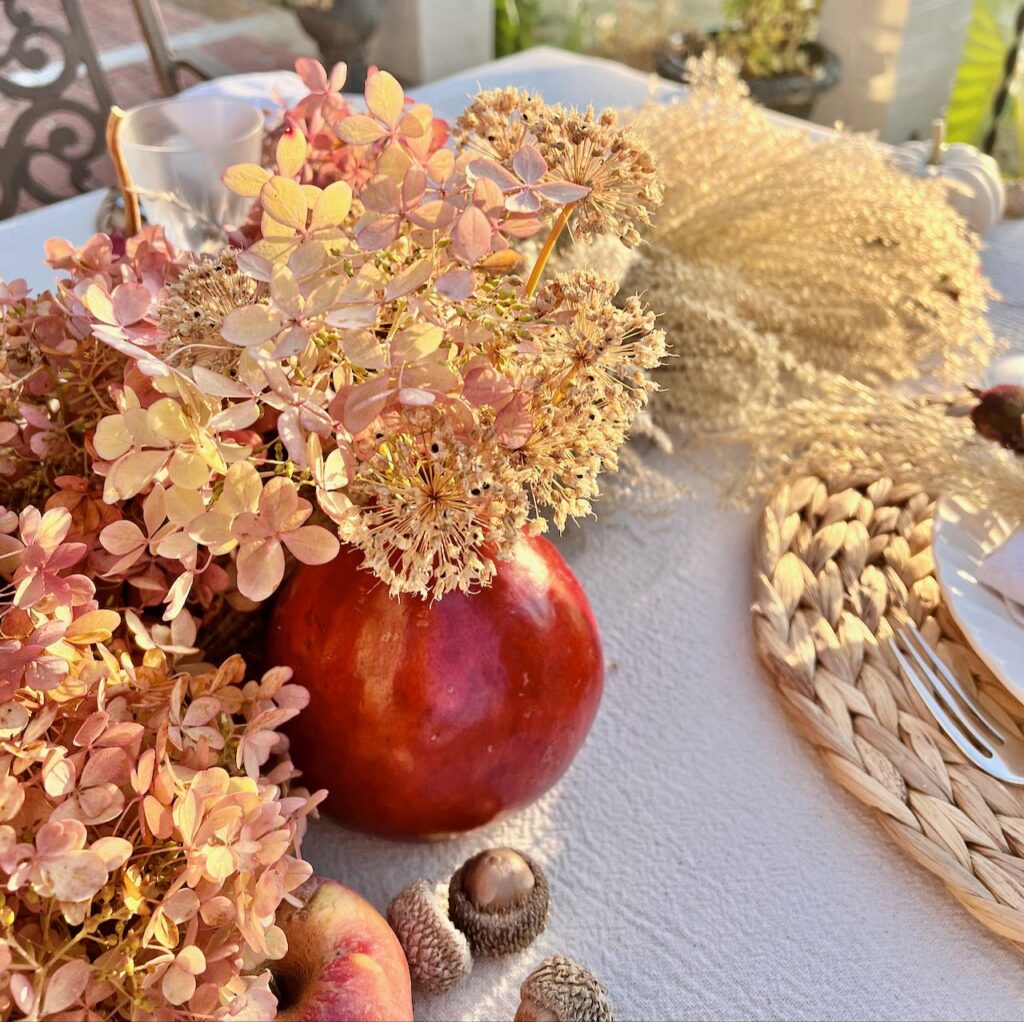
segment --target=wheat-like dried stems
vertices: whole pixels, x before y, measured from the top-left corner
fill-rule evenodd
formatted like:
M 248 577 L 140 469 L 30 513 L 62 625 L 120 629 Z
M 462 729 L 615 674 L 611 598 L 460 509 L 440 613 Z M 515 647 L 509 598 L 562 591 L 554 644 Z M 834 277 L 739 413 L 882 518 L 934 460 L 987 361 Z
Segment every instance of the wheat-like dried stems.
M 784 400 L 816 394 L 807 384 L 821 371 L 875 384 L 932 376 L 946 385 L 977 381 L 996 346 L 984 315 L 992 290 L 980 271 L 979 242 L 949 209 L 941 184 L 908 178 L 889 165 L 884 150 L 868 137 L 840 134 L 822 140 L 772 122 L 744 96 L 742 86 L 719 64 L 702 63 L 691 94 L 674 104 L 648 106 L 636 113 L 633 125 L 648 139 L 668 186 L 646 253 L 632 267 L 628 285 L 645 289 L 652 306 L 659 310 L 675 356 L 661 373 L 667 393 L 660 411 L 690 432 L 738 424 L 753 427 L 769 418 Z

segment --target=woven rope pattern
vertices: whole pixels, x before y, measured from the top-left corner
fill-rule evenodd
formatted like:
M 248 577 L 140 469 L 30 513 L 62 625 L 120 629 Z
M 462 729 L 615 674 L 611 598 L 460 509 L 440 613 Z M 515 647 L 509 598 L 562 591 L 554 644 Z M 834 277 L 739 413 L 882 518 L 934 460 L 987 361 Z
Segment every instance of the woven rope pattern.
M 1024 724 L 1024 709 L 997 683 L 965 642 L 942 603 L 931 551 L 934 500 L 914 484 L 863 475 L 838 478 L 800 477 L 779 487 L 770 498 L 756 529 L 754 631 L 759 657 L 777 685 L 789 716 L 818 752 L 833 778 L 872 810 L 885 830 L 913 859 L 939 877 L 953 896 L 984 925 L 1024 948 L 1024 789 L 1004 785 L 971 765 L 939 729 L 914 690 L 904 682 L 887 647 L 880 643 L 906 615 L 912 618 L 943 659 L 991 711 L 1019 733 Z

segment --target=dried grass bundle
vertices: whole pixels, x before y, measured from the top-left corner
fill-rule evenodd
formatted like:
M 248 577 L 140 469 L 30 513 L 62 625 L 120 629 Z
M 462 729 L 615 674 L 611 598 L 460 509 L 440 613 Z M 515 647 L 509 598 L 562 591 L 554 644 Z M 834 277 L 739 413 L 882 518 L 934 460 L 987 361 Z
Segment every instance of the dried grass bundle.
M 693 66 L 695 85 L 687 96 L 669 105 L 649 105 L 637 113 L 634 124 L 647 138 L 669 185 L 646 252 L 629 270 L 630 284 L 644 288 L 652 306 L 660 312 L 674 355 L 659 378 L 669 393 L 660 411 L 689 432 L 762 422 L 781 402 L 813 393 L 818 373 L 837 373 L 871 384 L 929 376 L 948 382 L 974 381 L 996 345 L 984 315 L 992 290 L 980 271 L 978 240 L 950 210 L 941 184 L 911 179 L 889 166 L 884 150 L 869 137 L 841 134 L 818 140 L 772 121 L 749 98 L 727 63 L 705 59 Z

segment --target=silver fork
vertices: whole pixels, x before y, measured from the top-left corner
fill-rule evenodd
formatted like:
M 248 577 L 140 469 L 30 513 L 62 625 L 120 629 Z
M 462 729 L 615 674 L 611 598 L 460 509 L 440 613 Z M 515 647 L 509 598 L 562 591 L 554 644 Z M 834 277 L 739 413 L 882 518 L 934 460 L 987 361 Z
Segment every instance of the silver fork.
M 898 628 L 888 642 L 904 676 L 921 697 L 944 732 L 967 758 L 987 774 L 1009 783 L 1024 785 L 1024 740 L 1011 732 L 989 712 L 985 710 L 941 660 L 911 620 Z

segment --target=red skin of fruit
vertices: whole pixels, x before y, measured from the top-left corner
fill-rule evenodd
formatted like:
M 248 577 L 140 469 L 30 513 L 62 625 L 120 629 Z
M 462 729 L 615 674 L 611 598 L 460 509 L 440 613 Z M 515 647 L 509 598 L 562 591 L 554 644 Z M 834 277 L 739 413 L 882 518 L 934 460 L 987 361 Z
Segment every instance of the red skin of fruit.
M 289 725 L 293 759 L 311 788 L 328 788 L 326 808 L 344 824 L 376 834 L 409 838 L 439 837 L 472 829 L 532 802 L 555 783 L 569 765 L 589 731 L 603 690 L 603 661 L 596 623 L 581 587 L 556 549 L 541 537 L 523 537 L 510 561 L 499 561 L 494 584 L 470 596 L 455 591 L 432 603 L 413 596 L 394 600 L 375 576 L 358 568 L 362 555 L 346 549 L 328 566 L 300 566 L 277 601 L 270 627 L 268 663 L 292 666 L 296 680 L 311 691 L 311 705 Z
M 410 972 L 402 947 L 387 922 L 365 898 L 338 882 L 314 876 L 295 893 L 304 903 L 301 909 L 281 909 L 276 920 L 287 938 L 289 950 L 284 959 L 271 965 L 279 995 L 277 1022 L 412 1022 L 413 1016 Z

